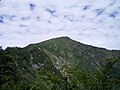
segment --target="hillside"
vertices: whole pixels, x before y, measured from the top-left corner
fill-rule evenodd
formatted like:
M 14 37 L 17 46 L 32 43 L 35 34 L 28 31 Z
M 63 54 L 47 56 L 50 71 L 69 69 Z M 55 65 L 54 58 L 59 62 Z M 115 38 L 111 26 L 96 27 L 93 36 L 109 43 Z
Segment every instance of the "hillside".
M 62 38 L 57 38 L 45 41 L 44 42 L 33 45 L 30 45 L 26 48 L 34 46 L 39 47 L 41 47 L 45 49 L 54 55 L 63 60 L 64 60 L 65 64 L 75 67 L 82 70 L 90 70 L 91 73 L 94 69 L 98 69 L 98 70 L 106 64 L 107 59 L 119 59 L 120 57 L 120 51 L 117 51 L 113 50 L 113 51 L 102 48 L 99 48 L 88 45 L 83 44 L 79 42 L 73 40 L 68 37 L 60 37 Z
M 1 72 L 3 69 L 9 72 L 10 70 L 10 73 L 5 73 L 1 73 L 1 86 L 3 90 L 7 88 L 7 89 L 11 90 L 10 88 L 16 90 L 16 86 L 18 90 L 24 90 L 22 89 L 29 90 L 67 90 L 96 90 L 97 87 L 98 89 L 99 90 L 117 90 L 120 86 L 120 51 L 118 50 L 108 50 L 103 48 L 99 48 L 88 45 L 83 44 L 79 42 L 73 40 L 68 37 L 59 37 L 61 38 L 56 38 L 52 39 L 36 44 L 31 44 L 24 48 L 17 48 L 19 47 L 10 48 L 10 47 L 5 50 L 0 50 L 1 68 Z M 8 77 L 15 77 L 15 80 L 12 78 L 6 80 L 4 76 Z M 16 85 L 11 85 L 8 81 L 12 82 Z M 14 74 L 11 73 L 14 69 Z M 13 65 L 13 67 L 11 67 L 11 62 Z M 102 82 L 106 82 L 105 84 Z M 104 87 L 102 86 L 107 85 Z M 9 67 L 10 69 L 7 68 Z M 104 80 L 102 79 L 105 78 Z M 7 85 L 8 87 L 5 86 Z

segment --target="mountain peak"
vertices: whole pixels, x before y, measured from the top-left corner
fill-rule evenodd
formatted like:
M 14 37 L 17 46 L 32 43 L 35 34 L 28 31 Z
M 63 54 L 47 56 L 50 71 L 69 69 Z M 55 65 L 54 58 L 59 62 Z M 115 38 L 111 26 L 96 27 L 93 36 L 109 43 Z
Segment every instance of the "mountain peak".
M 64 40 L 72 40 L 70 37 L 66 36 L 61 36 L 63 37 L 59 37 L 51 39 L 49 40 L 57 40 L 55 39 Z
M 67 36 L 62 36 L 64 37 L 57 37 L 60 39 L 71 39 L 71 38 Z

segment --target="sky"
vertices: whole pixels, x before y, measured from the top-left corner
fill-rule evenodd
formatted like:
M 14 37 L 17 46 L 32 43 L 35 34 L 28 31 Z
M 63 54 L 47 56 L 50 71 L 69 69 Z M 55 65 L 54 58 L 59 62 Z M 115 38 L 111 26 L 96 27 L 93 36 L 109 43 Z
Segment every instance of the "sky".
M 116 50 L 120 50 L 120 0 L 1 0 L 0 3 L 0 44 L 3 48 L 10 47 L 18 46 L 19 47 L 24 47 L 32 43 L 38 43 L 52 38 L 64 36 L 67 36 L 82 43 L 95 46 L 100 47 L 106 48 L 112 50 L 112 49 Z

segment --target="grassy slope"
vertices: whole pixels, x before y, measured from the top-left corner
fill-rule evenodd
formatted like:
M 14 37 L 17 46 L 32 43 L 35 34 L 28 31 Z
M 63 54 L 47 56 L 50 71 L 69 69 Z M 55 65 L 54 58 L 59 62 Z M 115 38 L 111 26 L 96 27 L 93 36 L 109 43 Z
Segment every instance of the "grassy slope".
M 43 47 L 44 48 L 50 52 L 55 55 L 59 58 L 63 58 L 66 62 L 67 64 L 82 70 L 88 71 L 90 72 L 95 70 L 93 69 L 98 69 L 98 70 L 105 65 L 107 59 L 111 58 L 114 59 L 118 59 L 120 55 L 120 51 L 111 51 L 106 49 L 94 47 L 92 46 L 82 44 L 82 43 L 71 40 L 69 37 L 60 37 L 62 38 L 57 38 L 46 41 L 35 45 L 35 46 L 39 47 Z

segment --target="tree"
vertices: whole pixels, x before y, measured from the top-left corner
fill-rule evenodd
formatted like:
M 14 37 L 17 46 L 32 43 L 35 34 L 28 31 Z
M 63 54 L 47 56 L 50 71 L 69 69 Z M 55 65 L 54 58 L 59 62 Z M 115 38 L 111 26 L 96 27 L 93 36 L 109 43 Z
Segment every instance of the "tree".
M 2 46 L 0 46 L 0 51 L 2 51 Z
M 4 51 L 0 51 L 0 85 L 1 89 L 13 88 L 15 84 L 17 81 L 16 71 L 15 64 L 14 60 L 12 59 L 10 55 L 6 54 Z
M 93 90 L 111 90 L 113 87 L 113 85 L 116 81 L 117 80 L 119 79 L 114 78 L 111 76 L 111 72 L 112 72 L 114 67 L 112 66 L 117 62 L 119 62 L 117 60 L 109 59 L 108 59 L 106 64 L 102 70 L 100 74 L 100 72 L 95 73 L 95 74 L 92 81 L 91 82 L 90 88 L 88 89 Z
M 86 73 L 85 72 L 81 72 L 75 68 L 67 65 L 63 65 L 61 68 L 61 70 L 60 70 L 64 78 L 65 82 L 66 90 L 84 90 L 88 87 L 85 87 L 88 85 L 89 81 Z

